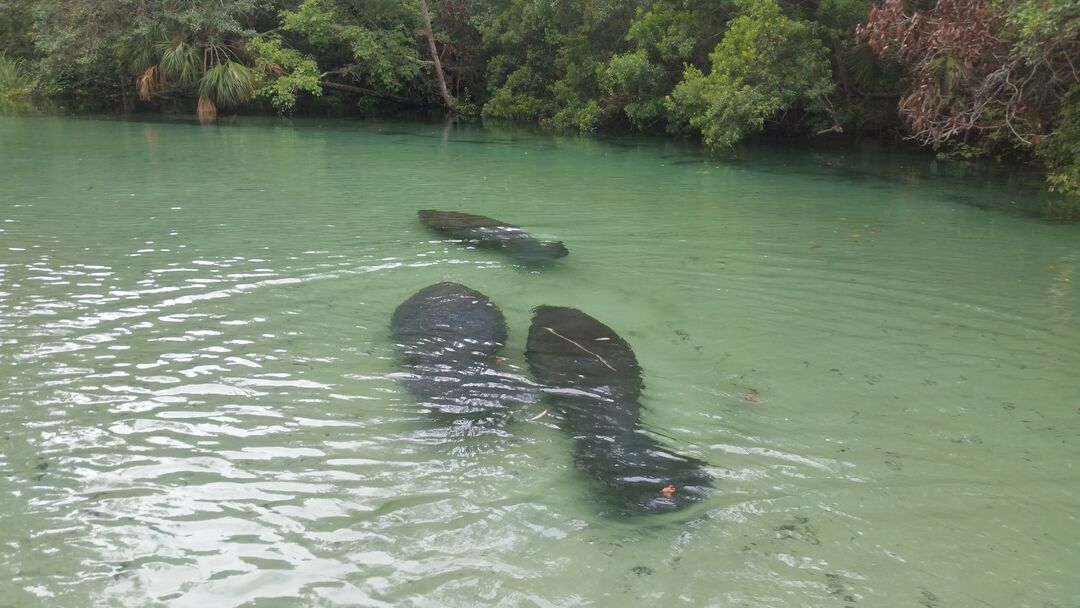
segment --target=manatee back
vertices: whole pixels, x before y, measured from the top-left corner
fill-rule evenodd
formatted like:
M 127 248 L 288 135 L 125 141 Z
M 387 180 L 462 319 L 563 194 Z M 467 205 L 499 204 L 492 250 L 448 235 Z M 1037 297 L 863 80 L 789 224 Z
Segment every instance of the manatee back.
M 526 264 L 549 262 L 566 256 L 570 252 L 561 241 L 548 241 L 536 239 L 518 226 L 484 216 L 452 211 L 421 210 L 417 213 L 420 221 L 431 229 L 455 238 L 474 242 L 484 246 L 502 248 L 518 262 Z
M 609 327 L 579 310 L 565 307 L 542 306 L 537 308 L 528 336 L 526 357 L 536 378 L 546 386 L 564 418 L 563 428 L 571 434 L 575 467 L 593 480 L 605 499 L 621 513 L 649 513 L 675 511 L 704 498 L 711 489 L 711 478 L 702 461 L 673 453 L 642 430 L 639 423 L 639 399 L 642 388 L 641 369 L 629 344 Z
M 552 306 L 541 306 L 536 308 L 527 341 L 526 357 L 535 376 L 545 385 L 595 392 L 619 401 L 637 401 L 642 388 L 641 369 L 629 344 L 609 327 L 578 309 Z
M 502 230 L 514 232 L 522 232 L 519 227 L 504 223 L 490 217 L 453 211 L 422 210 L 417 213 L 420 221 L 431 229 L 459 238 L 479 238 L 486 233 L 493 233 L 498 230 Z
M 422 289 L 398 306 L 391 320 L 391 329 L 399 344 L 413 354 L 424 354 L 424 350 L 432 350 L 431 354 L 448 355 L 448 350 L 480 355 L 494 355 L 506 343 L 507 333 L 505 318 L 500 310 L 484 294 L 457 283 L 445 282 L 432 285 Z

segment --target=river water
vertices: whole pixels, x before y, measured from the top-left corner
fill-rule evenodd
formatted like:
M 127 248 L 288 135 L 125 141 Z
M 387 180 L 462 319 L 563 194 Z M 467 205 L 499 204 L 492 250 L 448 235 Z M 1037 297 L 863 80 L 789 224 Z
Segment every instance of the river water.
M 923 157 L 877 151 L 751 150 L 711 162 L 689 145 L 643 140 L 601 140 L 442 125 L 248 120 L 204 128 L 185 120 L 146 122 L 81 118 L 6 118 L 0 126 L 0 606 L 632 606 L 1077 608 L 1080 600 L 1080 225 L 1055 224 L 1013 211 L 1044 195 L 1001 176 L 952 173 Z M 716 489 L 706 500 L 676 513 L 623 518 L 607 512 L 573 464 L 568 439 L 543 401 L 521 407 L 506 424 L 480 433 L 456 433 L 422 411 L 394 377 L 401 369 L 388 328 L 393 309 L 416 290 L 443 279 L 461 282 L 488 295 L 508 317 L 505 369 L 527 375 L 523 352 L 532 307 L 542 304 L 577 306 L 614 328 L 632 345 L 644 371 L 643 424 L 664 444 L 707 462 Z M 426 231 L 414 214 L 425 207 L 486 214 L 566 242 L 571 255 L 542 270 L 517 267 L 496 251 L 466 249 Z

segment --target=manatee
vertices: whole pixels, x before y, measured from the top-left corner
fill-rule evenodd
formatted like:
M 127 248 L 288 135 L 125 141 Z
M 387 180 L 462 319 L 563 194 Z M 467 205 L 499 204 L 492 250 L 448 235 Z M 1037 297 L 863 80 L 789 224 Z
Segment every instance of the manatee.
M 451 211 L 420 210 L 418 214 L 420 221 L 435 231 L 460 240 L 480 246 L 502 249 L 516 261 L 525 264 L 549 262 L 568 255 L 568 251 L 561 241 L 546 241 L 536 239 L 520 228 L 488 217 Z
M 507 339 L 507 326 L 502 312 L 483 294 L 458 283 L 442 282 L 422 289 L 398 306 L 391 319 L 391 330 L 408 372 L 401 380 L 402 385 L 425 407 L 437 413 L 477 420 L 513 405 L 533 402 L 536 394 L 529 381 L 499 368 L 497 358 Z
M 609 502 L 622 512 L 664 512 L 677 510 L 705 497 L 711 488 L 711 478 L 704 469 L 706 463 L 697 459 L 679 455 L 664 446 L 640 427 L 640 398 L 643 387 L 642 371 L 630 345 L 610 328 L 582 311 L 567 307 L 541 306 L 536 309 L 528 335 L 526 357 L 534 376 L 545 388 L 550 400 L 563 419 L 565 429 L 570 435 L 575 466 L 590 478 Z

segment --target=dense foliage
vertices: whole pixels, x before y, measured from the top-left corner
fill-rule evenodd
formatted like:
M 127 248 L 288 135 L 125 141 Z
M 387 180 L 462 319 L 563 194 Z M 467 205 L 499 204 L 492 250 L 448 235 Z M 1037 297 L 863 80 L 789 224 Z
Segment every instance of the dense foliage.
M 912 137 L 929 144 L 964 143 L 966 148 L 991 152 L 1032 151 L 1045 161 L 1050 171 L 1048 178 L 1051 188 L 1080 195 L 1080 157 L 1077 153 L 1080 106 L 1080 2 L 1073 0 L 941 0 L 926 8 L 904 0 L 884 0 L 870 11 L 866 25 L 858 28 L 858 36 L 881 58 L 894 58 L 908 68 L 910 85 L 899 101 L 900 112 Z
M 201 117 L 211 119 L 219 107 L 265 108 L 283 113 L 359 107 L 364 113 L 413 106 L 582 131 L 618 129 L 696 133 L 718 150 L 760 131 L 798 135 L 896 133 L 952 154 L 980 154 L 1039 161 L 1047 168 L 1051 188 L 1080 195 L 1080 0 L 0 0 L 0 97 L 34 93 L 84 104 L 197 108 Z
M 29 94 L 32 87 L 32 82 L 24 60 L 16 58 L 9 58 L 4 52 L 0 51 L 0 99 L 5 99 L 21 97 Z
M 828 97 L 833 90 L 827 49 L 815 35 L 810 25 L 784 16 L 775 0 L 752 0 L 729 24 L 723 38 L 710 56 L 711 70 L 707 75 L 694 66 L 686 66 L 682 80 L 671 93 L 667 106 L 676 121 L 700 130 L 707 144 L 714 147 L 731 146 L 749 133 L 762 129 L 765 121 L 794 106 L 802 106 L 817 115 L 824 114 Z

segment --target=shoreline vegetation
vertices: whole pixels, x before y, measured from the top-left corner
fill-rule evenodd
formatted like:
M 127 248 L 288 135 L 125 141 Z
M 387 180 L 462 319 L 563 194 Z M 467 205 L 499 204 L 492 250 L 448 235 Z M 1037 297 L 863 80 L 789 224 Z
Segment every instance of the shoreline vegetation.
M 1047 189 L 1062 194 L 1061 219 L 1076 219 L 1080 207 L 1080 1 L 1061 0 L 0 0 L 0 107 L 56 100 L 69 107 L 94 110 L 184 112 L 210 124 L 221 112 L 316 116 L 371 116 L 421 110 L 467 120 L 528 124 L 558 132 L 647 134 L 697 137 L 719 154 L 747 138 L 913 141 L 943 158 L 1029 165 L 1044 174 Z

